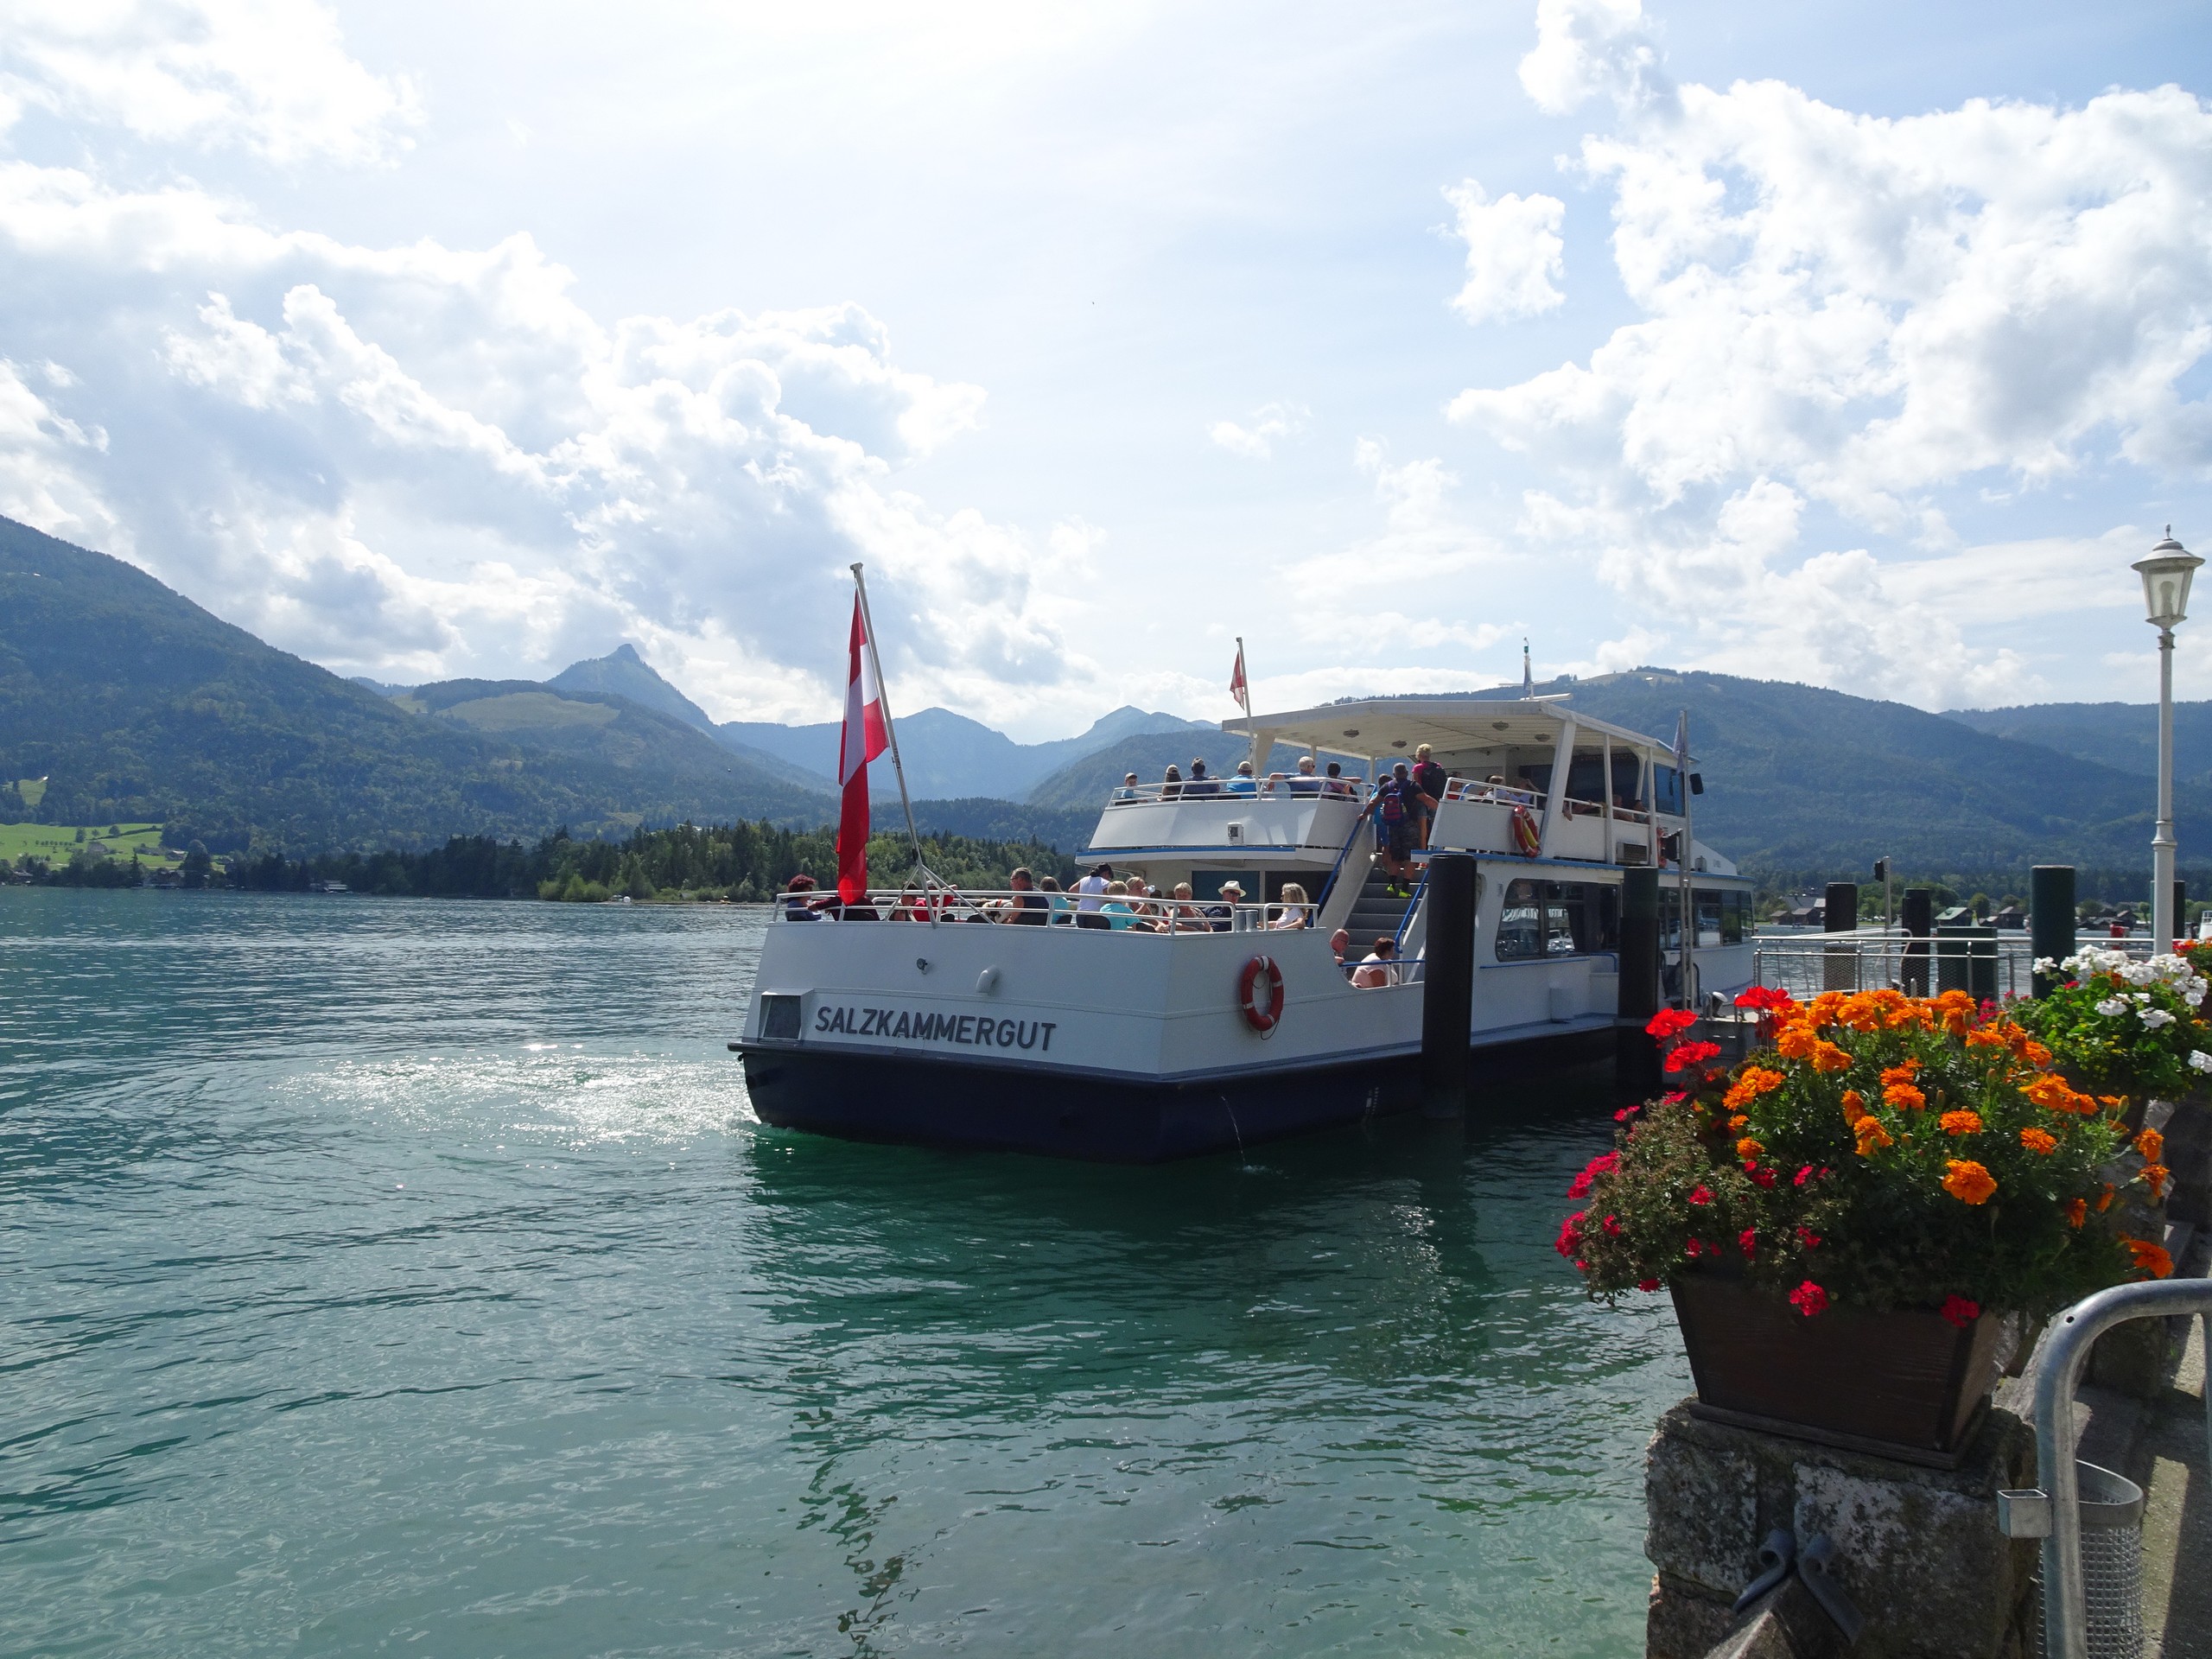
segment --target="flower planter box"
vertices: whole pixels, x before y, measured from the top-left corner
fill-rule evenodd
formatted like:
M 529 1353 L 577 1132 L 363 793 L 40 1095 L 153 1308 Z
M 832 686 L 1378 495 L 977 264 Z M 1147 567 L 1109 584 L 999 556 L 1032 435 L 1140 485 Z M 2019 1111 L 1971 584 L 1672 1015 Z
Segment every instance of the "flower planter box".
M 1697 1389 L 1696 1415 L 1940 1467 L 1954 1465 L 1965 1448 L 2007 1355 L 2005 1316 L 1988 1312 L 1961 1329 L 1933 1312 L 1875 1313 L 1834 1306 L 1809 1319 L 1776 1295 L 1751 1289 L 1735 1274 L 1692 1272 L 1669 1284 Z

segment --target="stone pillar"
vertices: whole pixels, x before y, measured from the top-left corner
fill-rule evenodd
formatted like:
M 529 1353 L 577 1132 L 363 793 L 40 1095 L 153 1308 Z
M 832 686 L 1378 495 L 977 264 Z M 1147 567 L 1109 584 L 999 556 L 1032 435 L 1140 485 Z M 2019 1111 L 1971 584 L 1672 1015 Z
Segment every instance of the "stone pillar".
M 1834 1574 L 1866 1622 L 1851 1659 L 2021 1659 L 2026 1650 L 2036 1545 L 2005 1538 L 1997 1529 L 1995 1492 L 2034 1485 L 2033 1431 L 2013 1414 L 1993 1408 L 1955 1469 L 1925 1467 L 1696 1418 L 1686 1400 L 1662 1416 L 1647 1456 L 1648 1556 L 1657 1569 L 1647 1618 L 1647 1659 L 1701 1659 L 1730 1632 L 1732 1601 L 1758 1573 L 1758 1550 L 1771 1529 L 1791 1530 L 1802 1544 L 1825 1532 L 1837 1548 Z

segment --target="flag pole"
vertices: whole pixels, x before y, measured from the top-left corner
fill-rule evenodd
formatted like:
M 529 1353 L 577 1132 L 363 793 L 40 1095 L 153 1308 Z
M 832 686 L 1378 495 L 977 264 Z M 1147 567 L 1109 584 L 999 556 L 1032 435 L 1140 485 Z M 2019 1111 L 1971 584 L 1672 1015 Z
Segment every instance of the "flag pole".
M 1685 1008 L 1696 1008 L 1694 957 L 1697 930 L 1693 880 L 1694 843 L 1693 791 L 1690 785 L 1687 710 L 1681 715 L 1681 747 L 1677 756 L 1678 785 L 1681 792 L 1683 823 L 1681 855 L 1679 863 L 1683 920 L 1681 952 L 1682 985 Z
M 1248 722 L 1252 719 L 1249 669 L 1246 658 L 1244 641 L 1242 636 L 1235 636 L 1237 651 L 1236 668 L 1240 683 L 1236 695 Z M 1248 758 L 1256 776 L 1262 766 L 1258 747 L 1260 740 L 1257 731 L 1249 734 Z
M 855 562 L 850 568 L 855 577 L 870 660 L 874 669 L 879 700 L 906 823 L 913 845 L 915 868 L 926 873 L 920 842 L 911 804 L 882 671 L 861 563 Z

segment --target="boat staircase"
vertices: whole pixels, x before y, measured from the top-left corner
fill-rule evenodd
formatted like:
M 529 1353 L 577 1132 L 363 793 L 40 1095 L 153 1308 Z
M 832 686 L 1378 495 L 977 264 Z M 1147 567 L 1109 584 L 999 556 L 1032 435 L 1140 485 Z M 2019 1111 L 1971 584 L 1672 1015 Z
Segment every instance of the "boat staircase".
M 1354 953 L 1364 955 L 1377 937 L 1399 938 L 1420 892 L 1416 887 L 1414 900 L 1392 894 L 1389 879 L 1378 861 L 1370 867 L 1345 918 L 1339 924 L 1349 931 Z

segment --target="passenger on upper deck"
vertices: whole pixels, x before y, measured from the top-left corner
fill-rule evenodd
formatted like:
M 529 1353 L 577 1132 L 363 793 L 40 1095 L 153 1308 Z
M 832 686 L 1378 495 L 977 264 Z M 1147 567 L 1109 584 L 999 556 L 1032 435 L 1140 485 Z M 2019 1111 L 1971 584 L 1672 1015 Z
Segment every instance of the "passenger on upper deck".
M 1338 966 L 1349 972 L 1350 966 L 1345 960 L 1351 950 L 1351 937 L 1347 929 L 1340 927 L 1332 933 L 1330 943 L 1332 957 Z
M 1179 798 L 1182 791 L 1181 774 L 1177 766 L 1171 763 L 1166 768 L 1160 798 L 1164 800 L 1172 800 Z
M 1287 931 L 1302 929 L 1310 924 L 1309 903 L 1305 888 L 1298 883 L 1287 883 L 1281 888 L 1278 916 L 1269 925 L 1271 931 Z
M 1099 912 L 1112 874 L 1110 863 L 1101 863 L 1075 884 L 1074 892 L 1077 895 L 1076 926 L 1101 930 L 1109 925 Z
M 817 882 L 811 875 L 801 873 L 792 876 L 787 885 L 785 909 L 785 919 L 795 921 L 810 921 L 820 918 L 821 902 L 817 896 Z
M 1192 797 L 1211 796 L 1219 792 L 1221 786 L 1217 780 L 1211 778 L 1203 757 L 1197 757 L 1191 763 L 1189 781 L 1185 785 L 1183 794 Z
M 1248 760 L 1238 762 L 1236 774 L 1224 783 L 1224 791 L 1228 793 L 1249 795 L 1256 793 L 1257 786 L 1252 763 Z
M 1288 781 L 1288 792 L 1296 795 L 1311 795 L 1321 792 L 1322 780 L 1317 776 L 1313 756 L 1300 756 L 1298 764 L 1297 774 Z
M 1112 799 L 1118 802 L 1137 799 L 1139 781 L 1137 774 L 1134 772 L 1126 773 L 1122 785 L 1114 793 Z
M 1343 797 L 1352 795 L 1353 791 L 1351 783 L 1343 778 L 1340 763 L 1332 761 L 1327 764 L 1323 786 L 1325 794 Z
M 1436 810 L 1441 804 L 1449 779 L 1445 769 L 1432 759 L 1432 746 L 1424 743 L 1418 746 L 1410 776 L 1419 795 L 1420 825 L 1416 844 L 1423 848 L 1427 847 Z
M 1032 873 L 1027 867 L 1020 867 L 1012 871 L 1009 877 L 1009 885 L 1014 895 L 1007 912 L 1000 919 L 1020 925 L 1045 925 L 1048 918 L 1049 902 L 1042 893 L 1034 890 Z
M 1505 787 L 1505 780 L 1502 773 L 1493 772 L 1487 777 L 1485 788 L 1479 798 L 1485 801 L 1499 801 L 1502 798 L 1500 791 Z
M 1116 880 L 1107 884 L 1106 896 L 1101 912 L 1106 918 L 1109 926 L 1115 931 L 1154 931 L 1152 922 L 1142 918 L 1138 909 L 1128 902 L 1129 883 L 1123 880 Z
M 1204 906 L 1204 912 L 1213 931 L 1228 931 L 1232 928 L 1234 907 L 1243 902 L 1245 896 L 1240 884 L 1232 879 L 1223 882 L 1218 891 L 1221 902 Z
M 1198 906 L 1192 902 L 1193 890 L 1189 881 L 1176 883 L 1173 890 L 1173 898 L 1178 901 L 1172 908 L 1176 931 L 1207 931 L 1208 920 Z

